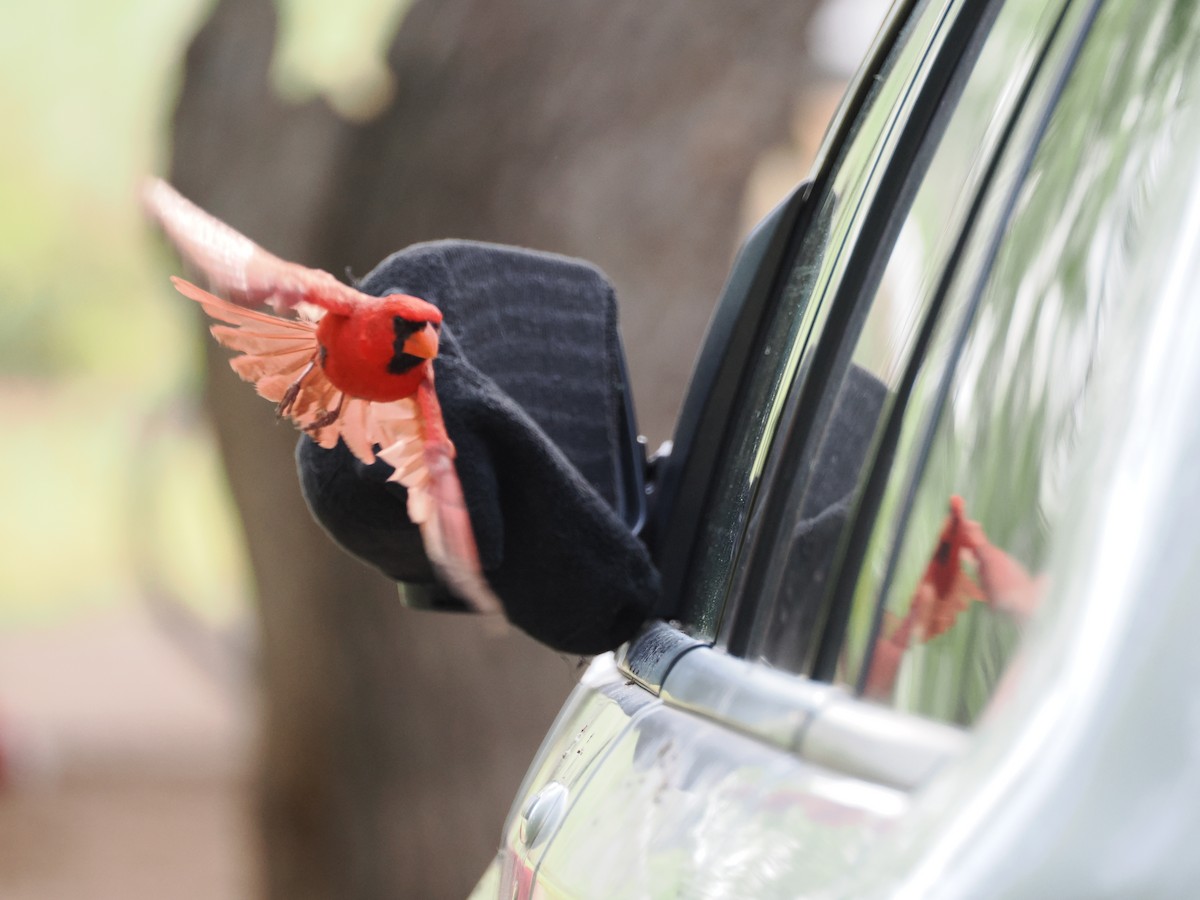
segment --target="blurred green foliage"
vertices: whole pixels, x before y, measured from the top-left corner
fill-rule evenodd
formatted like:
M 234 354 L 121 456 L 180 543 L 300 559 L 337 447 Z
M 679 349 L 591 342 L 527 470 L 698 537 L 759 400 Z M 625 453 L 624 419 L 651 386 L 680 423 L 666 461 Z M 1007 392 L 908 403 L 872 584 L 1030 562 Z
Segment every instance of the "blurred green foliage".
M 0 469 L 0 573 L 0 624 L 46 620 L 87 608 L 135 599 L 148 576 L 210 613 L 233 610 L 246 585 L 238 531 L 209 432 L 197 412 L 201 335 L 192 310 L 171 293 L 165 278 L 175 263 L 142 220 L 135 196 L 144 175 L 167 169 L 170 119 L 186 44 L 211 8 L 210 0 L 110 0 L 104 3 L 49 0 L 6 5 L 0 13 L 0 118 L 6 123 L 0 154 L 0 412 L 4 424 L 3 465 Z M 280 3 L 280 38 L 274 75 L 280 95 L 300 101 L 320 92 L 342 113 L 363 116 L 386 100 L 391 85 L 382 58 L 405 4 L 399 0 L 355 0 L 333 8 L 307 0 Z

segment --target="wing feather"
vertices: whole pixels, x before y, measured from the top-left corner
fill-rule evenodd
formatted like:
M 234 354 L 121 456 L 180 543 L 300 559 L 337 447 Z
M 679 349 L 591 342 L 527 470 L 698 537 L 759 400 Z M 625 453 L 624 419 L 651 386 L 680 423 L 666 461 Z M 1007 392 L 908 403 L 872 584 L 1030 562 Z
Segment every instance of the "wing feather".
M 231 359 L 231 366 L 245 381 L 256 382 L 270 375 L 287 373 L 297 377 L 312 360 L 312 351 L 306 348 L 276 353 L 264 353 L 238 356 Z
M 214 324 L 211 329 L 215 337 L 226 346 L 246 352 L 272 353 L 288 350 L 287 344 L 295 337 L 293 332 L 279 329 L 269 330 L 260 327 L 252 328 L 240 328 Z M 287 322 L 291 320 L 281 320 Z
M 340 419 L 342 439 L 355 457 L 368 464 L 375 463 L 376 456 L 370 430 L 371 403 L 357 398 L 347 398 Z
M 327 448 L 336 445 L 338 431 L 335 424 L 317 428 L 315 424 L 328 416 L 341 400 L 341 393 L 329 380 L 316 362 L 319 354 L 315 325 L 311 321 L 281 318 L 241 307 L 220 298 L 182 279 L 173 278 L 172 282 L 181 293 L 199 303 L 210 316 L 228 324 L 215 326 L 210 329 L 219 343 L 242 354 L 231 359 L 231 366 L 243 380 L 254 383 L 259 395 L 279 404 L 293 391 L 295 396 L 283 411 L 302 429 L 311 433 Z
M 371 404 L 373 419 L 371 433 L 380 448 L 376 455 L 394 468 L 389 480 L 402 484 L 408 492 L 408 516 L 420 528 L 427 555 L 439 575 L 451 590 L 482 613 L 502 612 L 502 606 L 483 574 L 468 510 L 454 463 L 454 449 L 439 421 L 431 428 L 414 399 L 406 399 L 386 404 Z M 440 412 L 430 390 L 426 404 L 431 401 L 440 421 Z
M 261 377 L 254 383 L 258 394 L 268 400 L 277 404 L 282 402 L 290 389 L 297 381 L 299 373 L 280 373 L 282 374 L 266 375 Z
M 347 311 L 362 302 L 364 295 L 325 272 L 285 261 L 265 250 L 228 225 L 194 205 L 161 179 L 150 179 L 143 188 L 142 198 L 145 209 L 159 224 L 183 257 L 203 273 L 211 288 L 240 305 L 253 306 L 269 303 L 277 309 L 316 304 L 327 310 Z

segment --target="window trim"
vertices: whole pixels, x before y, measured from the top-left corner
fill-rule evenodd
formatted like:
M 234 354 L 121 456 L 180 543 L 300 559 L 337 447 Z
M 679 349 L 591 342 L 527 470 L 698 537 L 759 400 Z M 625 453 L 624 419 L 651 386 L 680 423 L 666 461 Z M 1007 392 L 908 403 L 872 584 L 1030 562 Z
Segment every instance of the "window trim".
M 671 707 L 702 716 L 840 774 L 907 791 L 927 783 L 942 767 L 964 754 L 970 735 L 957 727 L 860 701 L 844 687 L 809 680 L 729 655 L 713 647 L 687 638 L 668 624 L 653 623 L 625 648 L 617 664 L 623 673 Z

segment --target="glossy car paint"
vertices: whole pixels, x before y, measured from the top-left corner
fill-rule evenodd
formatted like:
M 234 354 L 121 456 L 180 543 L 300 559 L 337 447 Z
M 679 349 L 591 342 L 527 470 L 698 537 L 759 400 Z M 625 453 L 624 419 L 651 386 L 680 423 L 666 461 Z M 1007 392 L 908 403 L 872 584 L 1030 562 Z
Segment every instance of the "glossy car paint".
M 1200 573 L 1200 331 L 1200 156 L 1200 104 L 1175 102 L 1200 80 L 1185 67 L 1162 71 L 1162 83 L 1129 101 L 1132 122 L 1148 103 L 1171 106 L 1170 141 L 1152 145 L 1156 174 L 1142 233 L 1128 246 L 1117 342 L 1092 390 L 1095 413 L 1078 449 L 1064 513 L 1047 574 L 1053 598 L 1040 609 L 982 720 L 970 732 L 865 704 L 843 688 L 779 672 L 712 648 L 713 622 L 688 634 L 656 624 L 619 655 L 595 659 L 547 738 L 509 815 L 499 856 L 475 895 L 511 897 L 658 897 L 891 896 L 936 897 L 1190 896 L 1200 885 L 1200 858 L 1190 850 L 1200 826 L 1200 705 L 1194 686 L 1200 676 L 1200 606 L 1193 598 Z M 1200 40 L 1200 15 L 1192 4 L 1102 3 L 1009 3 L 1000 14 L 1027 17 L 1030 52 L 1051 39 L 1045 25 L 1067 8 L 1052 61 L 1065 72 L 1080 45 L 1123 35 L 1126 53 L 1153 54 L 1161 42 Z M 1043 91 L 1035 91 L 997 178 L 1015 177 L 1046 126 L 1058 73 L 1050 66 Z M 1004 232 L 1006 191 L 998 191 L 995 208 L 979 210 L 980 228 Z M 1064 110 L 1087 121 L 1086 104 L 1076 96 Z M 1119 224 L 1100 220 L 1094 228 L 1107 241 Z M 948 2 L 938 13 L 951 17 L 961 5 Z

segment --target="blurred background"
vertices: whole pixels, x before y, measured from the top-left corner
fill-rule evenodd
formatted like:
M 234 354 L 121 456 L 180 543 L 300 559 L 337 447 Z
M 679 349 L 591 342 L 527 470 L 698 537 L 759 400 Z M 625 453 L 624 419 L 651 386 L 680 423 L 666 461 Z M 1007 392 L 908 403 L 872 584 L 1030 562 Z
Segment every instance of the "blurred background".
M 415 241 L 453 236 L 519 244 L 588 258 L 616 282 L 639 417 L 652 447 L 668 438 L 704 328 L 735 249 L 751 225 L 805 176 L 827 121 L 885 11 L 879 0 L 661 0 L 653 5 L 629 0 L 348 0 L 334 7 L 311 0 L 110 0 L 104 3 L 9 4 L 0 14 L 0 239 L 0 447 L 0 897 L 17 898 L 455 897 L 467 893 L 488 862 L 525 769 L 579 669 L 514 632 L 499 637 L 472 619 L 404 610 L 391 583 L 336 549 L 309 519 L 294 479 L 292 429 L 274 426 L 269 408 L 234 377 L 191 309 L 165 283 L 176 262 L 140 219 L 135 193 L 145 173 L 166 174 L 184 193 L 284 258 L 362 275 L 389 253 Z

